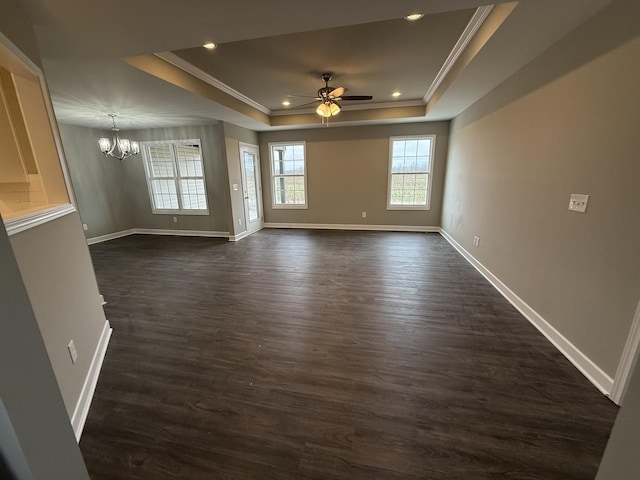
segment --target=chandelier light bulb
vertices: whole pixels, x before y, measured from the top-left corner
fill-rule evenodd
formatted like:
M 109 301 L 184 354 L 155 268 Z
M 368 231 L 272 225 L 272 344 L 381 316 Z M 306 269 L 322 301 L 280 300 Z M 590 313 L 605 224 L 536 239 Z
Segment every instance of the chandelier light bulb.
M 324 102 L 317 107 L 316 113 L 321 116 L 324 117 L 329 117 L 331 116 L 331 112 L 329 107 Z

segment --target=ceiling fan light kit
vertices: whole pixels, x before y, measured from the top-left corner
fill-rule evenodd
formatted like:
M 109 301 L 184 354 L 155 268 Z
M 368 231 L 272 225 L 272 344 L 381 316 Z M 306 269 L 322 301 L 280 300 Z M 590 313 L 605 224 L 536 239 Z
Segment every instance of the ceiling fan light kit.
M 328 102 L 320 104 L 316 110 L 317 114 L 323 117 L 329 117 L 337 115 L 341 109 L 338 103 L 334 101 L 328 101 Z
M 112 142 L 109 138 L 103 137 L 98 140 L 98 144 L 101 152 L 107 157 L 110 156 L 119 160 L 123 160 L 132 155 L 138 155 L 140 152 L 139 142 L 135 141 L 131 141 L 128 139 L 121 139 L 119 136 L 119 128 L 116 127 L 115 119 L 117 115 L 110 113 L 109 115 L 112 119 L 112 130 L 114 134 Z
M 333 72 L 326 72 L 321 75 L 321 79 L 325 82 L 325 86 L 318 90 L 315 100 L 322 102 L 316 107 L 316 112 L 322 119 L 322 123 L 328 124 L 329 118 L 338 114 L 341 110 L 341 106 L 337 101 L 354 101 L 371 100 L 373 97 L 369 95 L 349 96 L 343 94 L 348 90 L 343 87 L 339 87 L 335 88 L 329 87 L 328 83 L 332 78 Z M 301 97 L 301 95 L 286 95 L 289 97 Z

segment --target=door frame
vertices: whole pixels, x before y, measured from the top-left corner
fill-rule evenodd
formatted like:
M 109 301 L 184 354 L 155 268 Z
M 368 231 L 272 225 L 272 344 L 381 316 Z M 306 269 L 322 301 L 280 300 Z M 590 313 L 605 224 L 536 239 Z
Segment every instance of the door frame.
M 243 142 L 239 142 L 239 159 L 240 165 L 244 220 L 245 226 L 245 231 L 244 236 L 250 235 L 260 230 L 264 227 L 264 214 L 262 194 L 262 187 L 260 163 L 260 155 L 258 145 Z M 253 223 L 249 221 L 248 214 L 248 207 L 246 195 L 246 174 L 243 156 L 245 149 L 255 154 L 255 169 L 257 196 L 259 219 Z

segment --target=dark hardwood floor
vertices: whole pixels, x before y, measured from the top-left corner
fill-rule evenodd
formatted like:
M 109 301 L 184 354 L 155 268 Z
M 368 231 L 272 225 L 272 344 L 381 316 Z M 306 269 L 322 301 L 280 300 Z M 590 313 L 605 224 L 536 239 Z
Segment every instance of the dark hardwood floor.
M 264 230 L 235 244 L 221 239 L 131 236 L 90 247 L 101 291 L 108 303 L 105 310 L 114 330 L 80 445 L 92 479 L 368 480 L 455 479 L 593 479 L 618 408 L 603 396 L 438 234 L 283 230 Z

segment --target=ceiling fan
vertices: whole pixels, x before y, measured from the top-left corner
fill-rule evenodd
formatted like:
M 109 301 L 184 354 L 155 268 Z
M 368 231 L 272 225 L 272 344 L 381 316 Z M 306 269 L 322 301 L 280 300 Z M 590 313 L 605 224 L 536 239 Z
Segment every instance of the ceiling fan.
M 315 101 L 321 101 L 315 112 L 322 117 L 323 122 L 333 116 L 337 115 L 340 111 L 341 107 L 338 101 L 355 101 L 370 100 L 374 97 L 370 95 L 342 95 L 348 90 L 343 87 L 331 88 L 328 84 L 332 78 L 333 72 L 326 72 L 321 75 L 321 79 L 325 82 L 325 86 L 319 89 L 315 97 L 299 95 L 287 95 L 287 97 L 299 97 L 314 98 L 314 101 L 300 106 L 299 108 L 315 103 Z

